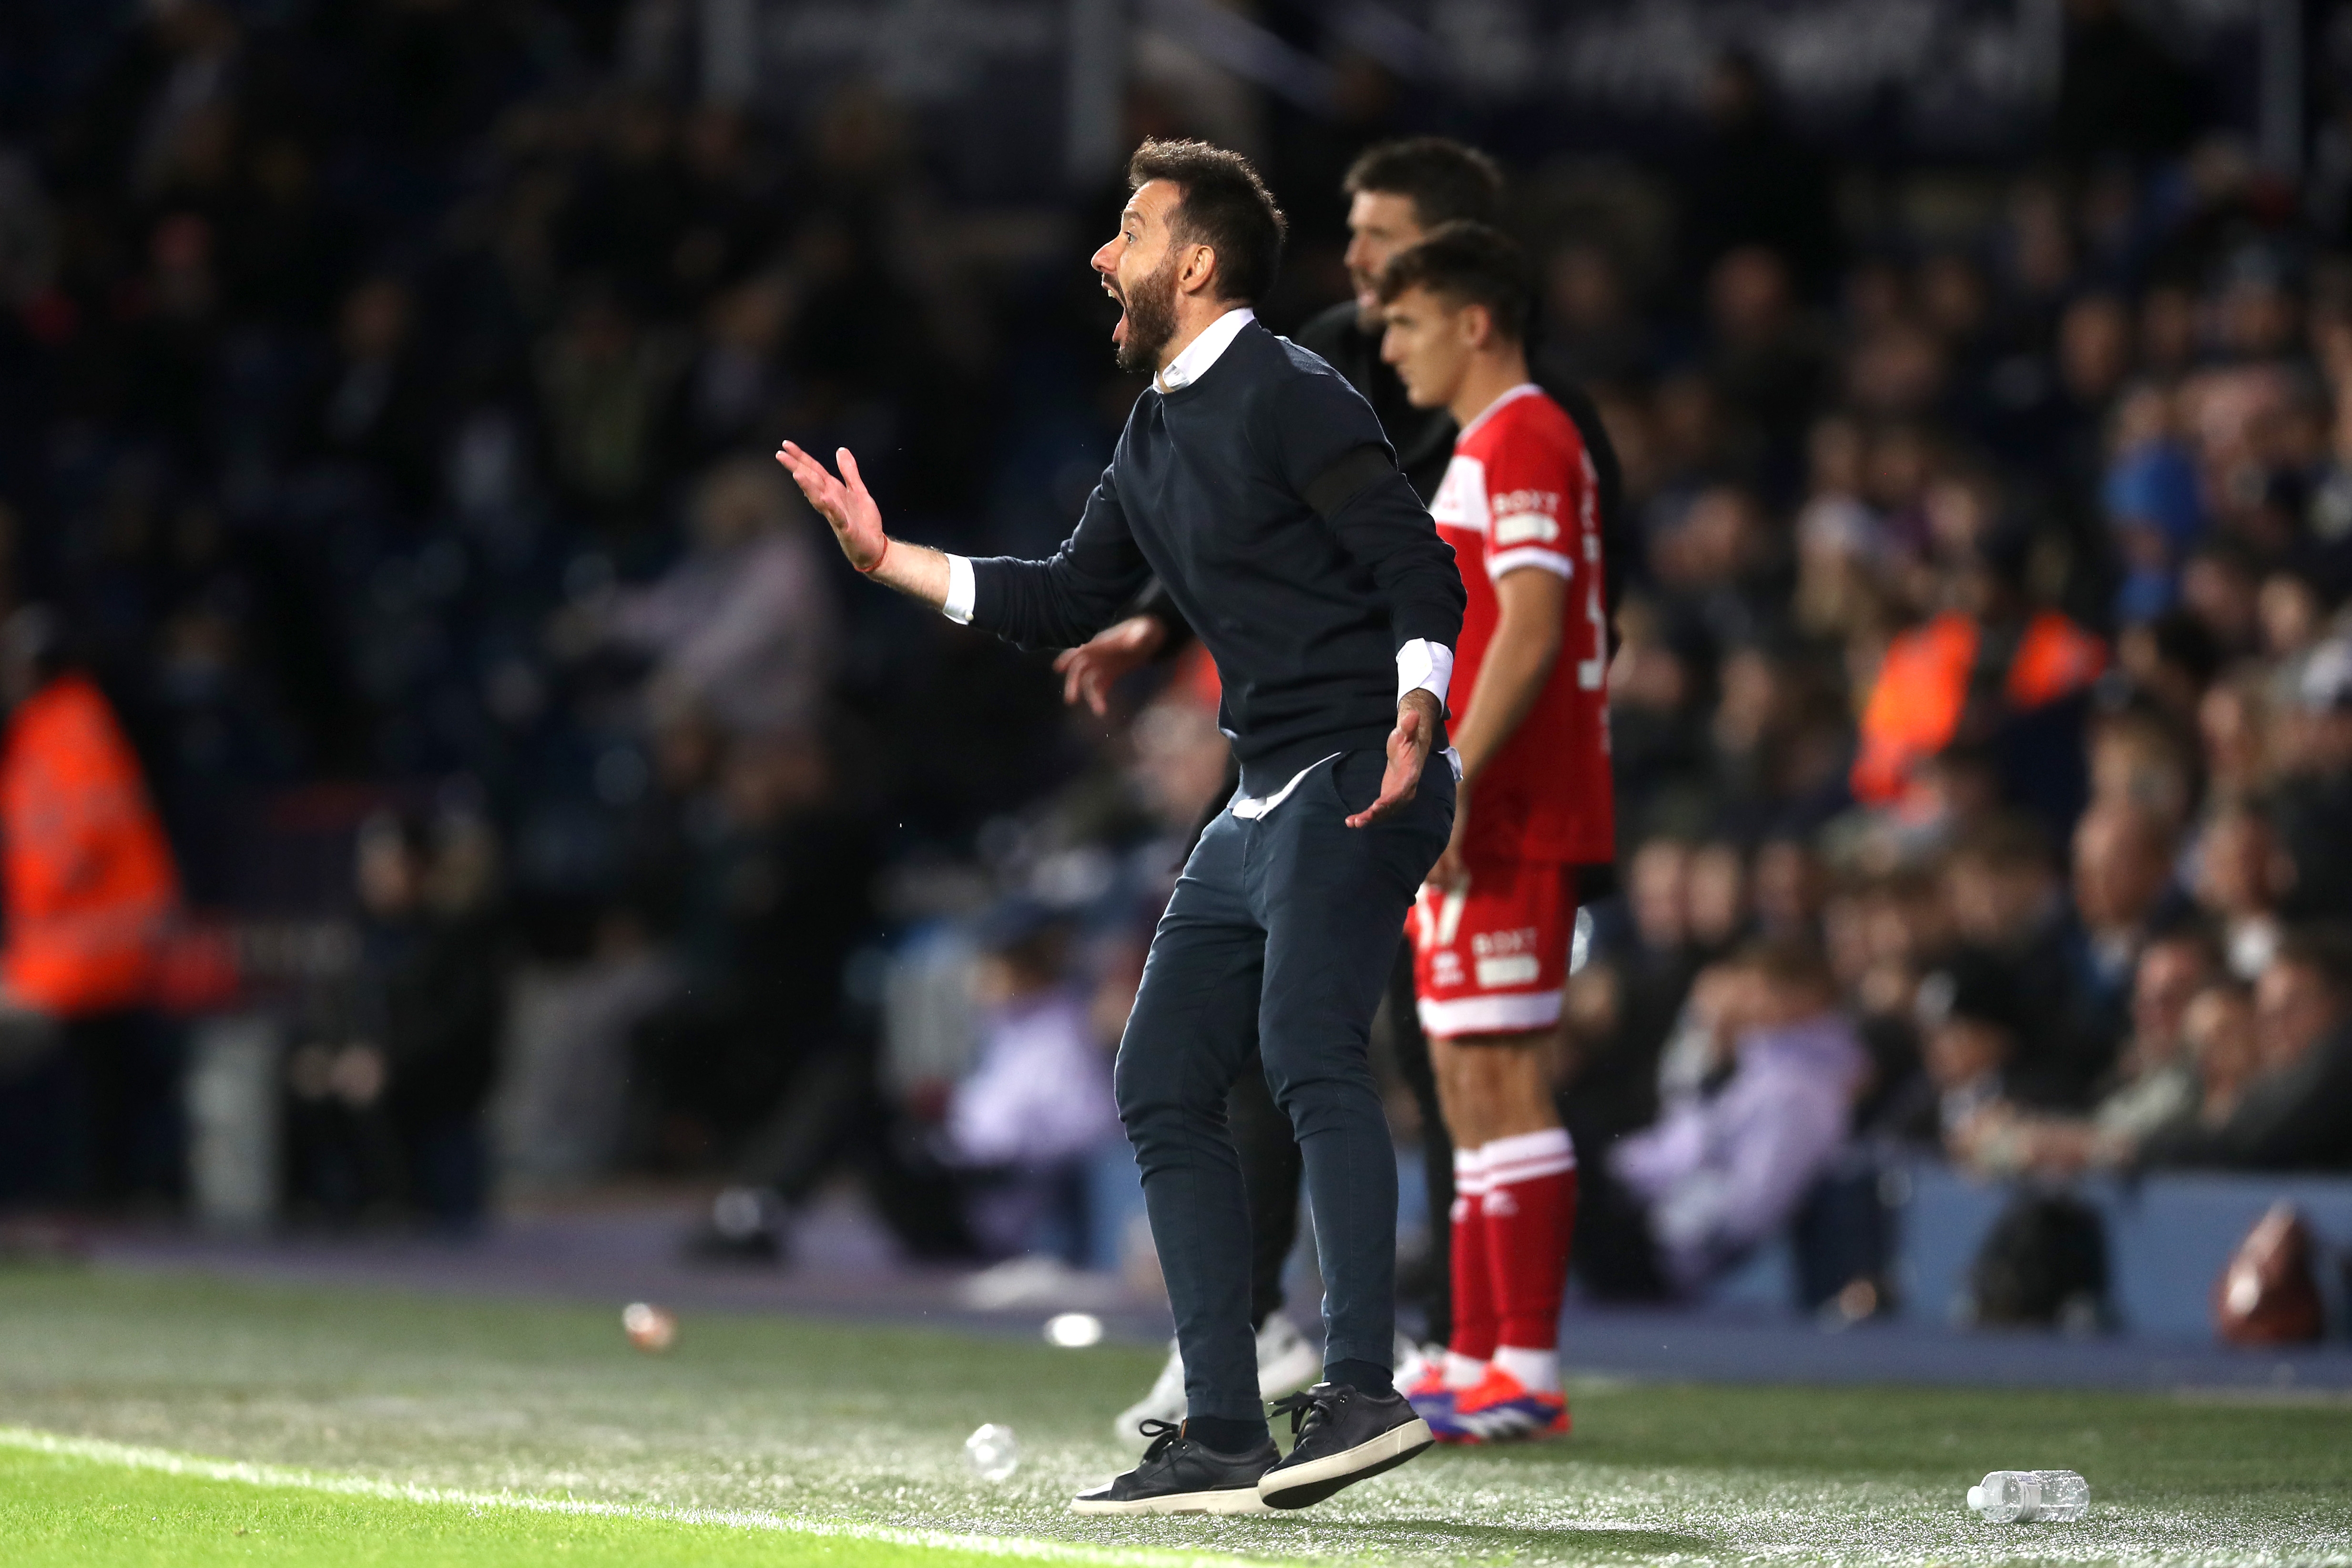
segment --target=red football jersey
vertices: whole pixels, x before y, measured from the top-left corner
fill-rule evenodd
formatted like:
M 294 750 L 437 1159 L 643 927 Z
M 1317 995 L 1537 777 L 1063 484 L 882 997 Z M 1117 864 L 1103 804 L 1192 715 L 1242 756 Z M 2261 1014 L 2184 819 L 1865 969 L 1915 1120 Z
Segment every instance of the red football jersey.
M 1569 580 L 1563 645 L 1549 679 L 1528 713 L 1475 783 L 1467 852 L 1473 856 L 1580 863 L 1602 863 L 1614 859 L 1614 823 L 1605 685 L 1607 641 L 1601 535 L 1594 470 L 1577 427 L 1562 408 L 1532 383 L 1507 392 L 1462 432 L 1430 510 L 1441 534 L 1455 551 L 1468 599 L 1448 699 L 1456 715 L 1466 711 L 1500 613 L 1495 582 L 1516 570 L 1548 570 Z

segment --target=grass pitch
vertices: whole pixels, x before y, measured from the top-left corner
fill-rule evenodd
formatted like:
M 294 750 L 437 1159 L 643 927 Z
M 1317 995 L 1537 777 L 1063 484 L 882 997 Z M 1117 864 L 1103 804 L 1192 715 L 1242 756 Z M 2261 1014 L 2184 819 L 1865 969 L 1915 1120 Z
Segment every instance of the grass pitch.
M 30 1271 L 0 1276 L 0 1562 L 14 1563 L 838 1563 L 844 1568 L 955 1568 L 1024 1560 L 1160 1568 L 1211 1558 L 1385 1563 L 1990 1564 L 2015 1563 L 2352 1563 L 2352 1406 L 2220 1403 L 2097 1394 L 1576 1385 L 1574 1438 L 1537 1448 L 1435 1454 L 1300 1514 L 1237 1520 L 1080 1520 L 1063 1511 L 1069 1492 L 1124 1464 L 1107 1421 L 1153 1374 L 1157 1356 L 1131 1349 L 1068 1350 L 911 1330 L 747 1317 L 689 1316 L 670 1355 L 645 1358 L 626 1347 L 614 1310 L 279 1289 L 125 1274 Z M 1988 1469 L 2078 1468 L 2093 1485 L 2092 1516 L 2074 1526 L 1986 1527 L 1965 1513 L 1960 1493 Z M 964 1468 L 962 1437 L 991 1419 L 1016 1428 L 1025 1458 L 1010 1482 L 985 1484 Z

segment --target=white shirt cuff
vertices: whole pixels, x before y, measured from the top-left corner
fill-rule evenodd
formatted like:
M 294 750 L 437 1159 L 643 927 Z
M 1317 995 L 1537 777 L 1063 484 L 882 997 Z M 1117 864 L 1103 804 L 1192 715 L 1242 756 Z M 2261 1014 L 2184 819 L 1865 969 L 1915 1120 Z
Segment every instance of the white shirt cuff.
M 1398 675 L 1397 695 L 1400 702 L 1413 689 L 1428 689 L 1437 699 L 1442 711 L 1446 710 L 1449 685 L 1454 664 L 1453 649 L 1418 637 L 1402 645 L 1395 654 Z
M 945 555 L 949 569 L 949 584 L 942 610 L 946 618 L 959 624 L 970 624 L 973 616 L 976 595 L 975 574 L 970 559 L 952 553 Z

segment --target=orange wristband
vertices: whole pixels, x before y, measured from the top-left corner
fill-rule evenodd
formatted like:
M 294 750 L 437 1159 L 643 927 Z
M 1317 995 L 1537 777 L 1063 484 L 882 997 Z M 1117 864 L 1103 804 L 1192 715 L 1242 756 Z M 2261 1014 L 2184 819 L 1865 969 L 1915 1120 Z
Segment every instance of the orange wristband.
M 854 568 L 862 574 L 869 575 L 873 572 L 878 570 L 887 559 L 891 541 L 886 534 L 884 550 L 871 567 L 856 567 L 853 561 Z

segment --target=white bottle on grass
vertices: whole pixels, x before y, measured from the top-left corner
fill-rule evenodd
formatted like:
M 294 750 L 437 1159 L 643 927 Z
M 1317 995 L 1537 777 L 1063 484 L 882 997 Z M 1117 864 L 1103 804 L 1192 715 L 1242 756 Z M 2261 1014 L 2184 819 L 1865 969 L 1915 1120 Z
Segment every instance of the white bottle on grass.
M 1992 1471 L 1979 1485 L 1969 1489 L 1966 1501 L 1987 1522 L 2070 1522 L 2081 1519 L 2088 1508 L 2087 1484 L 2080 1475 L 2069 1470 Z

